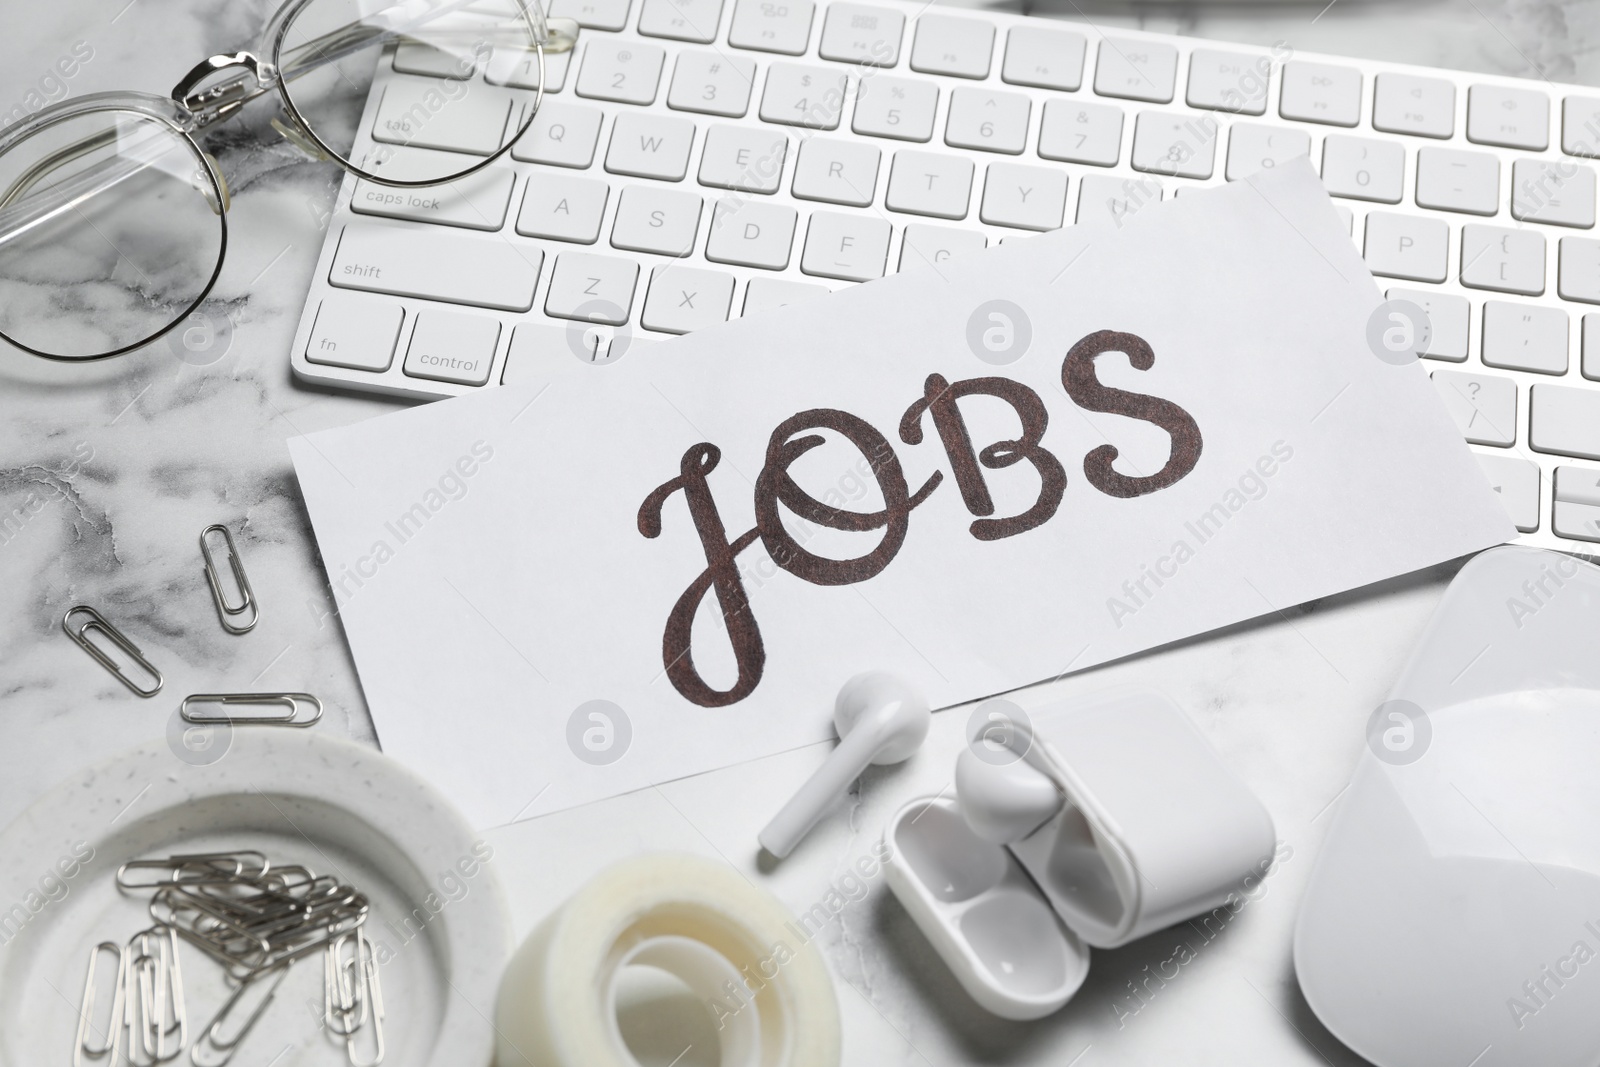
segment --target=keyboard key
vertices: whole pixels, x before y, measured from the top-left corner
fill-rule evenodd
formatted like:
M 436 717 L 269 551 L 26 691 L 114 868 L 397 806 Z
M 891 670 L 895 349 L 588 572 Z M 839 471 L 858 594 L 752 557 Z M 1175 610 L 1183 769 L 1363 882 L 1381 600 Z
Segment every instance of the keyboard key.
M 375 372 L 386 371 L 391 363 L 405 313 L 400 306 L 369 298 L 328 297 L 321 302 L 307 344 L 305 359 L 314 363 Z
M 1384 132 L 1408 134 L 1442 139 L 1451 137 L 1454 131 L 1455 111 L 1455 86 L 1443 79 L 1391 72 L 1380 74 L 1375 78 L 1373 128 Z
M 1364 255 L 1369 269 L 1376 275 L 1437 283 L 1445 281 L 1448 271 L 1449 226 L 1437 218 L 1373 211 L 1366 216 Z
M 1600 541 L 1600 506 L 1588 505 L 1557 500 L 1553 504 L 1553 528 L 1558 535 L 1569 538 L 1590 541 Z
M 984 223 L 1041 231 L 1057 229 L 1063 224 L 1068 180 L 1066 173 L 1057 169 L 996 162 L 988 166 L 979 217 Z
M 493 318 L 430 309 L 418 315 L 402 370 L 408 376 L 472 386 L 484 385 L 488 380 L 501 329 L 501 323 Z
M 626 26 L 630 5 L 629 0 L 551 0 L 547 14 L 553 18 L 574 18 L 583 28 L 613 31 L 620 31 Z
M 1400 203 L 1404 190 L 1405 150 L 1400 142 L 1355 137 L 1347 135 L 1329 134 L 1324 141 L 1322 179 L 1330 195 L 1393 204 Z
M 785 63 L 773 63 L 769 70 L 759 112 L 760 118 L 764 121 L 831 131 L 838 127 L 847 85 L 846 74 L 822 67 Z
M 1556 530 L 1565 536 L 1600 541 L 1600 471 L 1563 464 L 1555 469 L 1554 506 L 1557 517 Z
M 1075 221 L 1079 224 L 1092 223 L 1110 224 L 1117 227 L 1143 207 L 1160 202 L 1163 196 L 1162 186 L 1152 179 L 1123 178 L 1099 175 L 1087 175 L 1079 183 L 1079 198 Z
M 937 266 L 959 255 L 982 250 L 988 245 L 985 235 L 977 231 L 917 223 L 905 226 L 899 265 L 900 271 L 922 266 Z M 1011 166 L 1008 164 L 996 164 L 996 166 Z
M 746 317 L 767 310 L 796 303 L 819 296 L 828 294 L 831 290 L 823 284 L 797 282 L 779 279 L 753 278 L 748 285 L 742 313 Z
M 1209 115 L 1193 116 L 1162 112 L 1144 111 L 1136 119 L 1131 164 L 1136 170 L 1200 179 L 1210 178 L 1214 169 L 1215 148 L 1219 130 L 1216 120 Z
M 870 205 L 873 201 L 881 153 L 876 146 L 853 141 L 812 137 L 802 142 L 792 184 L 793 195 L 799 198 L 863 207 Z
M 351 202 L 351 210 L 360 214 L 391 217 L 471 229 L 492 231 L 500 229 L 506 217 L 515 176 L 510 167 L 490 166 L 472 174 L 441 185 L 410 189 L 386 186 L 365 180 L 358 180 Z
M 1530 446 L 1537 451 L 1592 460 L 1600 460 L 1600 390 L 1554 385 L 1536 384 L 1530 388 Z
M 1600 241 L 1588 238 L 1562 237 L 1559 243 L 1559 271 L 1558 292 L 1563 299 L 1600 304 Z
M 1589 157 L 1600 156 L 1600 98 L 1568 97 L 1563 106 L 1563 122 L 1562 145 L 1563 151 L 1570 155 Z
M 591 244 L 598 240 L 603 215 L 609 194 L 609 185 L 604 181 L 554 173 L 534 175 L 528 182 L 516 226 L 517 232 L 525 236 Z
M 1584 316 L 1582 347 L 1582 361 L 1579 367 L 1583 376 L 1591 381 L 1600 381 L 1600 314 L 1591 313 Z
M 1513 165 L 1512 198 L 1512 214 L 1515 219 L 1591 229 L 1596 222 L 1596 195 L 1594 171 L 1588 167 L 1568 162 L 1546 162 L 1535 160 L 1516 160 Z
M 746 113 L 756 72 L 756 63 L 737 57 L 725 57 L 715 52 L 686 51 L 679 54 L 667 99 L 668 106 L 674 109 L 730 117 L 741 117 Z
M 666 51 L 656 46 L 633 41 L 598 38 L 590 41 L 584 56 L 575 88 L 576 94 L 589 98 L 643 105 L 653 102 L 657 93 Z
M 1508 448 L 1515 444 L 1517 433 L 1516 409 L 1517 393 L 1515 382 L 1502 376 L 1467 373 L 1441 369 L 1433 372 L 1432 381 L 1467 442 Z
M 1197 48 L 1192 54 L 1186 101 L 1192 107 L 1260 116 L 1265 112 L 1270 75 L 1270 61 L 1267 57 Z
M 1581 371 L 1584 377 L 1594 380 L 1600 380 L 1600 314 L 1585 314 L 1582 321 L 1582 348 Z
M 625 112 L 617 115 L 605 162 L 605 169 L 612 173 L 677 181 L 685 176 L 695 128 L 691 121 L 650 113 Z
M 630 352 L 636 352 L 658 340 L 647 335 L 619 335 L 606 326 L 589 326 L 580 332 L 570 331 L 568 326 L 544 322 L 520 323 L 513 332 L 501 380 L 504 385 L 545 384 L 549 382 L 552 365 L 576 357 L 588 363 L 603 365 Z M 621 351 L 613 353 L 613 347 L 620 344 Z
M 643 35 L 706 44 L 715 41 L 724 0 L 644 0 L 638 24 L 638 32 Z
M 727 273 L 672 264 L 655 267 L 640 321 L 645 328 L 667 333 L 680 334 L 726 321 L 730 310 L 735 279 Z
M 490 84 L 507 86 L 520 89 L 535 90 L 539 88 L 540 67 L 538 53 L 527 49 L 501 49 L 493 51 L 484 76 Z M 569 51 L 561 53 L 546 53 L 544 57 L 544 92 L 548 94 L 562 91 L 574 52 Z
M 1535 296 L 1544 292 L 1545 240 L 1542 233 L 1470 223 L 1462 228 L 1461 283 L 1468 287 Z
M 697 181 L 706 186 L 767 194 L 775 193 L 779 187 L 788 141 L 782 132 L 719 124 L 708 128 Z
M 1103 38 L 1098 49 L 1094 89 L 1097 95 L 1165 104 L 1173 100 L 1178 58 L 1177 50 L 1171 46 L 1147 41 Z
M 395 79 L 386 86 L 377 112 L 371 137 L 378 142 L 488 156 L 501 148 L 512 103 L 508 96 L 491 90 L 465 91 L 458 86 L 456 99 L 447 99 L 434 84 L 410 79 Z
M 329 281 L 332 286 L 519 312 L 530 310 L 543 255 L 537 247 L 517 246 L 497 236 L 483 236 L 442 228 L 423 230 L 370 223 L 351 223 L 344 228 L 330 271 Z
M 1483 316 L 1482 360 L 1486 366 L 1548 374 L 1564 374 L 1568 368 L 1568 314 L 1561 309 L 1494 300 L 1485 302 Z
M 1294 128 L 1254 123 L 1234 123 L 1230 130 L 1225 178 L 1230 181 L 1238 180 L 1301 156 L 1309 155 L 1311 143 L 1310 134 Z
M 977 79 L 986 78 L 990 69 L 995 33 L 992 22 L 930 14 L 923 14 L 917 21 L 910 65 L 914 71 Z
M 806 51 L 815 7 L 813 0 L 737 0 L 729 36 L 729 43 L 735 47 L 791 55 L 801 55 Z
M 700 197 L 692 193 L 653 186 L 627 186 L 620 193 L 612 234 L 612 246 L 621 249 L 682 257 L 691 254 L 695 243 L 702 202 Z
M 1021 94 L 964 88 L 952 89 L 945 140 L 951 146 L 1020 155 L 1026 146 L 1031 100 Z
M 1287 119 L 1350 127 L 1356 126 L 1361 118 L 1362 74 L 1353 68 L 1293 60 L 1283 64 L 1280 116 Z
M 817 211 L 811 216 L 800 266 L 805 274 L 849 281 L 865 281 L 883 276 L 891 233 L 891 224 L 873 215 Z
M 1485 215 L 1494 215 L 1499 208 L 1499 160 L 1487 153 L 1428 147 L 1419 149 L 1416 184 L 1416 203 L 1422 207 Z
M 861 80 L 858 85 L 856 105 L 851 129 L 856 133 L 926 143 L 932 136 L 939 92 L 936 83 L 921 79 L 904 79 L 883 75 Z
M 546 101 L 542 104 L 529 128 L 512 146 L 511 155 L 515 160 L 582 169 L 590 166 L 594 158 L 603 113 L 596 108 L 559 102 Z
M 396 46 L 392 68 L 399 73 L 453 80 L 469 80 L 480 66 L 475 54 L 468 52 L 452 52 L 432 45 L 414 41 L 404 41 Z
M 1005 55 L 1001 76 L 1003 81 L 1012 84 L 1075 92 L 1081 87 L 1086 45 L 1084 37 L 1076 32 L 1036 26 L 1015 26 L 1008 31 Z
M 1508 516 L 1519 531 L 1526 533 L 1537 531 L 1539 525 L 1541 471 L 1537 464 L 1522 457 L 1476 453 L 1473 453 L 1493 489 L 1499 496 Z
M 1549 145 L 1549 98 L 1543 91 L 1474 84 L 1468 91 L 1467 139 L 1475 143 L 1536 151 L 1544 151 Z
M 1044 107 L 1038 150 L 1040 156 L 1047 159 L 1113 167 L 1119 158 L 1123 116 L 1119 108 L 1108 105 L 1060 100 L 1048 100 Z
M 852 3 L 834 2 L 830 6 L 826 15 L 818 52 L 824 59 L 887 67 L 893 67 L 897 62 L 905 21 L 905 15 L 892 9 Z
M 901 150 L 893 159 L 885 204 L 892 210 L 949 219 L 962 219 L 967 213 L 974 168 L 972 162 L 961 157 L 906 150 Z
M 573 357 L 573 353 L 568 343 L 567 328 L 563 325 L 539 322 L 519 324 L 514 328 L 500 382 L 505 385 L 520 385 L 531 381 L 548 382 L 548 371 L 557 360 Z
M 1420 354 L 1428 358 L 1459 362 L 1467 360 L 1471 304 L 1466 298 L 1433 290 L 1420 290 L 1401 288 L 1390 288 L 1385 299 L 1410 301 L 1420 307 L 1428 315 L 1430 336 L 1426 349 Z
M 705 256 L 710 261 L 776 270 L 787 268 L 797 221 L 797 212 L 786 205 L 724 199 L 716 204 Z
M 544 310 L 549 316 L 619 326 L 628 322 L 639 268 L 634 260 L 588 253 L 566 252 L 557 257 Z
M 1554 482 L 1554 497 L 1558 500 L 1585 504 L 1600 507 L 1600 470 L 1564 465 L 1556 467 Z

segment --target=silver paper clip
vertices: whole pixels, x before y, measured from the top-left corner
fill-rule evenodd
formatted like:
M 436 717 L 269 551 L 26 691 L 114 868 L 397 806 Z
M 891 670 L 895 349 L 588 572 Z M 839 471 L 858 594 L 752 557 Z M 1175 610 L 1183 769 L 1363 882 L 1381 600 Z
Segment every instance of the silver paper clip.
M 180 707 L 182 720 L 195 725 L 251 725 L 309 727 L 319 721 L 323 714 L 323 706 L 318 698 L 308 693 L 239 693 L 225 694 L 214 693 L 210 694 L 193 694 L 185 698 Z M 286 709 L 280 713 L 235 715 L 220 713 L 208 714 L 194 711 L 191 706 L 198 704 L 216 704 L 227 707 L 275 705 Z M 301 704 L 309 705 L 312 710 L 308 717 L 300 717 Z
M 324 956 L 324 1024 L 331 1033 L 344 1038 L 347 1060 L 351 1067 L 380 1067 L 385 1057 L 384 1021 L 385 1011 L 375 952 L 364 931 L 359 928 L 352 934 L 345 934 L 328 944 Z M 372 1050 L 371 1055 L 364 1058 L 356 1051 L 357 1040 L 369 1029 L 372 1035 L 368 1043 Z M 344 958 L 346 945 L 352 949 L 349 959 Z
M 176 1058 L 188 1043 L 188 1028 L 176 934 L 171 926 L 157 925 L 137 934 L 130 940 L 124 966 L 125 1018 L 128 1034 L 127 1058 L 131 1067 L 153 1067 Z M 175 1035 L 177 1039 L 169 1045 L 169 1039 Z
M 282 964 L 252 977 L 238 986 L 197 1040 L 190 1052 L 191 1062 L 198 1067 L 223 1067 L 231 1058 L 236 1048 L 251 1031 L 271 1003 L 289 968 L 287 964 Z M 253 994 L 258 985 L 265 991 L 248 1015 L 239 1023 L 232 1016 L 247 993 Z M 223 1034 L 225 1026 L 231 1026 L 234 1031 L 225 1038 Z
M 238 550 L 230 532 L 224 524 L 213 524 L 202 531 L 199 540 L 206 576 L 221 625 L 230 634 L 239 635 L 249 632 L 259 621 L 260 611 L 251 586 L 246 576 Z M 225 543 L 229 565 L 238 588 L 241 600 L 237 605 L 230 605 L 222 587 L 219 573 L 208 538 L 212 533 L 220 533 Z M 248 614 L 248 622 L 236 623 L 234 618 Z
M 83 998 L 81 1002 L 76 1046 L 73 1057 L 73 1067 L 82 1067 L 85 1057 L 96 1059 L 109 1056 L 107 1067 L 115 1067 L 124 1023 L 124 1007 L 126 952 L 123 946 L 108 941 L 99 943 L 91 952 Z M 97 973 L 100 958 L 103 953 L 113 953 L 117 962 L 117 971 L 109 1017 L 103 1029 L 96 1021 Z M 100 1035 L 103 1041 L 98 1049 L 89 1043 L 91 1030 Z
M 62 616 L 62 630 L 137 696 L 148 698 L 157 694 L 164 684 L 164 677 L 144 656 L 138 647 L 107 620 L 95 609 L 87 605 L 79 605 L 71 608 Z M 136 664 L 155 680 L 151 688 L 142 688 L 126 674 L 116 662 L 84 635 L 92 629 L 105 635 Z M 75 627 L 72 623 L 73 616 L 81 613 L 89 618 Z

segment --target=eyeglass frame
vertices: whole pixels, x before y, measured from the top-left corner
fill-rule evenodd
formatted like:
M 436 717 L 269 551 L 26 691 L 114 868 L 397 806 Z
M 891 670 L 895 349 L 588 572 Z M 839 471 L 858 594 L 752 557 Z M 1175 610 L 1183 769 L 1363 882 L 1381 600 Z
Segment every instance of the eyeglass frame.
M 546 49 L 557 54 L 570 50 L 576 42 L 577 25 L 569 20 L 548 20 L 537 0 L 511 0 L 527 25 L 540 68 L 533 104 L 520 128 L 495 151 L 464 170 L 436 180 L 403 180 L 370 173 L 327 145 L 300 113 L 287 89 L 290 80 L 343 57 L 342 53 L 284 75 L 281 62 L 284 39 L 296 17 L 317 0 L 288 0 L 271 16 L 257 50 L 269 50 L 275 61 L 263 63 L 254 51 L 215 54 L 199 63 L 175 85 L 168 98 L 132 90 L 97 93 L 51 105 L 0 132 L 0 157 L 30 138 L 58 124 L 98 112 L 128 112 L 156 122 L 181 138 L 195 157 L 210 186 L 221 232 L 216 263 L 210 276 L 193 301 L 166 326 L 134 343 L 91 356 L 66 356 L 36 349 L 0 332 L 6 342 L 30 354 L 58 362 L 87 363 L 127 354 L 157 341 L 189 317 L 206 300 L 219 277 L 227 252 L 227 212 L 231 203 L 227 182 L 216 159 L 197 142 L 195 133 L 234 116 L 249 102 L 277 90 L 293 128 L 272 121 L 279 134 L 303 151 L 334 163 L 358 178 L 395 188 L 426 188 L 473 175 L 505 155 L 532 124 L 543 102 L 546 79 Z M 403 36 L 404 30 L 390 29 L 359 42 L 361 47 L 382 46 Z M 0 210 L 30 185 L 20 181 L 6 191 Z M 341 31 L 336 30 L 296 47 L 307 48 L 333 38 Z M 239 73 L 207 86 L 205 82 L 231 69 Z M 460 10 L 472 0 L 458 0 L 449 10 Z M 316 150 L 313 154 L 300 137 L 308 138 Z

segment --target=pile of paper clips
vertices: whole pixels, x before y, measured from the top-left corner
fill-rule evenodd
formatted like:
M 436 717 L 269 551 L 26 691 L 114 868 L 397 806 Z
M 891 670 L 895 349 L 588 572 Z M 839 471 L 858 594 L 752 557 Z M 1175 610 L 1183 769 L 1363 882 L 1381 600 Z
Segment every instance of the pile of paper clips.
M 379 1067 L 384 1057 L 384 1009 L 377 957 L 363 928 L 371 907 L 363 893 L 331 876 L 318 876 L 304 866 L 273 867 L 260 851 L 240 851 L 133 860 L 119 868 L 116 885 L 126 893 L 152 892 L 149 909 L 154 924 L 122 945 L 106 940 L 92 949 L 79 1017 L 73 1067 L 104 1060 L 103 1067 L 152 1067 L 175 1059 L 187 1048 L 194 1067 L 223 1067 L 266 1010 L 294 961 L 320 951 L 323 955 L 323 1025 L 335 1041 L 342 1041 L 351 1067 Z M 178 947 L 181 938 L 220 963 L 232 993 L 191 1045 Z M 117 969 L 109 1013 L 98 1006 L 100 961 L 114 955 Z

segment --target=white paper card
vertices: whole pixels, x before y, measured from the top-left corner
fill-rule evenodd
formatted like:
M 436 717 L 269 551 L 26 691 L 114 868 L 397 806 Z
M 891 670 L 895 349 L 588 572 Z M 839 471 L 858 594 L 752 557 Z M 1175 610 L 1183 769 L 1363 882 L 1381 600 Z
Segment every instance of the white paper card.
M 604 368 L 559 353 L 527 374 L 547 382 L 507 386 L 290 442 L 337 606 L 385 750 L 423 772 L 485 828 L 830 737 L 836 690 L 860 670 L 887 669 L 915 681 L 938 708 L 994 694 L 1470 553 L 1515 534 L 1419 364 L 1375 356 L 1368 330 L 1382 299 L 1308 164 L 1149 208 L 1114 228 L 1072 227 L 635 351 Z

